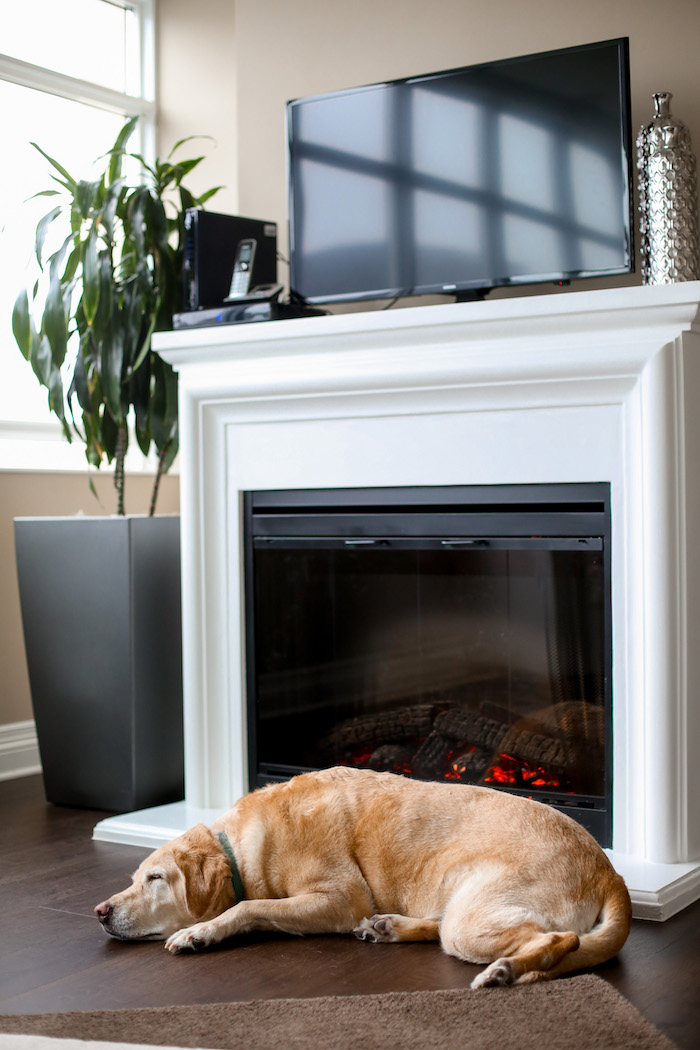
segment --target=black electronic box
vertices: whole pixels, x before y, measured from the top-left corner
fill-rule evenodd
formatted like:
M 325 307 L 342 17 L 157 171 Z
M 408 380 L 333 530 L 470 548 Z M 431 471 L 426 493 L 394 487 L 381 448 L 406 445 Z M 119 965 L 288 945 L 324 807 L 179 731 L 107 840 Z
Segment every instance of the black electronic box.
M 271 285 L 276 282 L 277 264 L 277 223 L 211 212 L 191 207 L 185 211 L 185 248 L 183 264 L 183 312 L 189 312 L 216 308 L 245 299 L 247 295 L 260 285 Z

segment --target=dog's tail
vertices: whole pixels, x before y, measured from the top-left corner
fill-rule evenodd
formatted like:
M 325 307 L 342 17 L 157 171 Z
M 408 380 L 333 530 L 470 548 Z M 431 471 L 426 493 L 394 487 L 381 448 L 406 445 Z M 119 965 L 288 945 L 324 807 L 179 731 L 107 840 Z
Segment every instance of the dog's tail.
M 515 980 L 518 984 L 551 979 L 568 972 L 594 967 L 614 957 L 625 943 L 631 927 L 632 909 L 629 894 L 623 878 L 611 869 L 606 892 L 596 922 L 590 931 L 581 935 L 578 939 L 578 946 L 566 954 L 551 968 L 528 970 Z

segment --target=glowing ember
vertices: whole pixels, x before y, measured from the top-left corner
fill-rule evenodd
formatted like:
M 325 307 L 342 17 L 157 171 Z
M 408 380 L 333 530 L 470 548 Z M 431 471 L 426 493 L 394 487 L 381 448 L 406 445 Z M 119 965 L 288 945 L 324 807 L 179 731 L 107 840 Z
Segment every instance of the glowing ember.
M 555 789 L 561 792 L 569 792 L 570 788 L 561 778 L 547 771 L 543 766 L 530 763 L 505 753 L 500 753 L 481 777 L 474 769 L 469 757 L 479 748 L 466 742 L 453 749 L 445 751 L 444 762 L 435 770 L 434 779 L 470 783 L 479 783 L 496 787 L 524 789 Z M 348 753 L 340 759 L 340 763 L 358 768 L 388 769 L 393 772 L 409 776 L 416 775 L 405 749 L 387 749 L 387 754 L 381 754 L 382 749 L 371 750 L 364 748 L 353 753 Z
M 451 750 L 447 752 L 445 764 L 444 779 L 463 780 L 466 773 L 468 776 L 467 756 L 477 750 L 475 746 L 466 745 L 461 747 L 458 752 Z
M 498 758 L 498 763 L 491 766 L 484 777 L 484 784 L 497 784 L 518 787 L 537 787 L 562 788 L 561 780 L 549 774 L 540 766 L 534 766 L 526 762 L 502 753 Z

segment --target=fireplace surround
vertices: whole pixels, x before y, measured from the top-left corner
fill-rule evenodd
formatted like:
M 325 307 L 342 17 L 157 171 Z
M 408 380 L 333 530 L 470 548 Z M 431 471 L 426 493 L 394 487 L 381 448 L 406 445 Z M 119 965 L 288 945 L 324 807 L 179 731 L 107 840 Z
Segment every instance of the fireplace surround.
M 186 775 L 184 803 L 110 819 L 95 828 L 95 838 L 154 844 L 229 807 L 248 788 L 243 563 L 243 494 L 250 491 L 431 486 L 606 484 L 610 487 L 612 648 L 612 861 L 628 882 L 636 915 L 665 919 L 700 895 L 700 765 L 693 757 L 700 738 L 700 564 L 697 548 L 700 517 L 700 413 L 700 283 L 658 287 L 632 287 L 351 314 L 159 334 L 153 345 L 179 370 L 182 438 L 181 477 Z

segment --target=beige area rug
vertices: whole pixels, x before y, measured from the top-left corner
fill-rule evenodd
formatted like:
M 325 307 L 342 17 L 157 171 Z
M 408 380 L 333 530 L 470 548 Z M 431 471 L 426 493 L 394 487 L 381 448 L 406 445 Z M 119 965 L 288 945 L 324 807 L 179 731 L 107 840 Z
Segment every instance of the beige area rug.
M 0 1037 L 0 1047 L 7 1050 L 71 1050 L 70 1044 L 56 1043 L 42 1037 L 164 1046 L 250 1050 L 440 1050 L 664 1050 L 677 1050 L 672 1043 L 600 977 L 588 975 L 518 988 L 411 992 L 378 995 L 254 1001 L 250 1002 L 54 1014 L 0 1016 L 0 1033 L 20 1033 L 24 1038 Z

